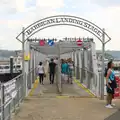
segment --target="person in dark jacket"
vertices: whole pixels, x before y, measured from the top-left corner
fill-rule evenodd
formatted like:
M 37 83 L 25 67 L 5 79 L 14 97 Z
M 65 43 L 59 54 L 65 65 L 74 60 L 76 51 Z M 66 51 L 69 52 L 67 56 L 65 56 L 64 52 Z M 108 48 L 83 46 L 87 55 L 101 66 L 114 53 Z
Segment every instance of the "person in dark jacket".
M 54 84 L 55 69 L 56 65 L 57 64 L 55 64 L 53 59 L 51 59 L 51 62 L 49 64 L 49 74 L 50 84 Z

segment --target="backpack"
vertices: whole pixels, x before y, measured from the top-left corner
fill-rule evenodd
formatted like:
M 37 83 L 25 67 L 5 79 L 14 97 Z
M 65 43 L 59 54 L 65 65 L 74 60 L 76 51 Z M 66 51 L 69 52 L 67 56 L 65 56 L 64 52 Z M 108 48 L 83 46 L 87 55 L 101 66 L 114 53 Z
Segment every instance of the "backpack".
M 108 70 L 109 69 L 105 68 L 104 77 L 108 76 L 107 75 Z

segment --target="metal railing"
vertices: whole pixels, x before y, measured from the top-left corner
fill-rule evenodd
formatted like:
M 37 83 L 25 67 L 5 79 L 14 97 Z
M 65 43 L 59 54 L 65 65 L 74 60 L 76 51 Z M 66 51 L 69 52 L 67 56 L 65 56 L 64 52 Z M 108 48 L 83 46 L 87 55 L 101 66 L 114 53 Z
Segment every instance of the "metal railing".
M 30 69 L 28 74 L 27 75 L 27 83 L 28 89 L 31 89 L 33 84 L 37 78 L 37 70 L 36 69 L 38 68 L 33 68 L 35 69 Z
M 1 83 L 0 86 L 0 93 L 1 97 L 0 102 L 1 100 L 0 104 L 1 102 L 0 107 L 1 105 L 0 114 L 0 120 L 10 120 L 11 118 L 12 113 L 15 113 L 16 111 L 19 107 L 21 102 L 23 101 L 24 97 L 24 89 L 23 89 L 25 85 L 24 84 L 23 74 L 22 74 L 18 76 L 9 81 L 10 82 L 5 83 Z
M 100 97 L 101 93 L 101 87 L 102 73 L 100 72 L 98 72 L 98 75 L 91 71 L 85 68 L 83 69 L 84 68 L 75 67 L 73 71 L 73 76 L 75 76 L 78 81 L 86 88 L 90 90 L 92 94 L 93 93 L 96 97 Z M 56 85 L 58 93 L 62 93 L 62 85 L 61 78 L 59 78 L 61 74 L 60 70 L 58 73 L 58 65 L 56 68 L 56 76 L 55 74 L 56 78 Z
M 75 72 L 74 70 L 75 76 L 85 88 L 89 89 L 95 96 L 100 97 L 101 93 L 101 84 L 102 76 L 101 78 L 102 74 L 101 72 L 98 72 L 98 75 L 93 72 L 88 70 L 89 69 L 84 68 L 83 70 L 83 68 L 75 67 Z M 77 71 L 79 68 L 79 72 Z
M 21 74 L 9 81 L 5 83 L 0 83 L 0 120 L 10 120 L 12 116 L 12 113 L 16 113 L 17 109 L 18 111 L 20 107 L 20 105 L 25 98 L 26 97 L 26 89 L 27 91 L 28 92 L 30 92 L 29 91 L 32 87 L 32 86 L 36 79 L 38 75 L 37 74 L 36 68 L 32 69 L 30 69 L 27 75 L 26 73 L 22 74 Z M 27 80 L 27 84 L 25 84 L 26 82 Z M 27 92 L 27 95 L 29 94 Z

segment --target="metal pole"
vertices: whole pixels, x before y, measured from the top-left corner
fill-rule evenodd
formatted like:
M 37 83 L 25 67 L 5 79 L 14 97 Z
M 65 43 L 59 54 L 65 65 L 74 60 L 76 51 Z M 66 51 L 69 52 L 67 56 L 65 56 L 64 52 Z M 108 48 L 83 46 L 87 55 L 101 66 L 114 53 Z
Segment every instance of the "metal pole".
M 5 112 L 4 108 L 5 104 L 5 96 L 4 91 L 5 93 L 4 89 L 4 85 L 0 82 L 1 87 L 0 85 L 1 89 L 1 92 L 0 90 L 1 96 L 1 120 L 5 120 Z
M 61 78 L 61 69 L 60 56 L 60 44 L 58 44 L 58 74 L 57 72 L 58 78 L 58 82 L 59 86 L 58 84 L 59 89 L 59 93 L 62 93 L 62 89 Z
M 25 63 L 24 58 L 25 46 L 24 45 L 25 41 L 24 43 L 25 40 L 24 27 L 22 29 L 22 70 L 23 78 L 24 92 L 24 96 L 26 96 L 26 83 L 25 74 L 26 76 L 25 71 Z
M 81 78 L 80 82 L 83 83 L 84 83 L 84 78 L 85 80 L 84 75 L 85 77 L 85 73 L 84 66 L 85 68 L 84 63 L 85 62 L 84 59 L 85 59 L 84 56 L 85 56 L 84 51 L 84 47 L 82 50 L 81 60 L 82 58 L 82 65 L 81 74 Z
M 76 54 L 77 61 L 76 72 L 76 79 L 80 79 L 80 75 L 79 66 L 79 51 L 77 49 Z
M 75 50 L 73 50 L 73 56 L 74 68 L 74 73 L 73 73 L 75 77 L 76 72 L 75 74 Z
M 105 36 L 104 32 L 105 34 L 105 29 L 103 29 L 102 40 L 103 40 L 102 43 L 102 73 L 101 86 L 101 100 L 104 100 L 104 70 L 105 68 L 104 63 L 105 49 Z
M 11 56 L 10 59 L 10 73 L 12 77 L 13 75 L 13 56 Z
M 36 68 L 34 67 L 35 65 L 35 58 L 36 54 L 34 49 L 32 49 L 32 69 Z M 36 70 L 33 70 L 32 73 L 32 83 L 36 82 L 35 81 L 35 76 Z
M 28 88 L 29 87 L 30 90 L 32 87 L 32 71 L 31 71 L 32 69 L 31 64 L 32 66 L 31 58 L 32 60 L 31 53 L 32 53 L 31 48 L 29 43 L 29 49 L 30 53 L 29 51 L 30 55 L 30 60 L 28 62 L 29 66 L 28 64 L 29 68 L 28 66 L 29 70 L 28 73 L 29 71 L 29 78 L 28 76 L 29 79 L 28 80 L 29 84 Z
M 79 67 L 80 77 L 80 81 L 81 83 L 81 78 L 82 72 L 81 74 L 82 68 L 82 59 L 81 50 L 79 50 Z

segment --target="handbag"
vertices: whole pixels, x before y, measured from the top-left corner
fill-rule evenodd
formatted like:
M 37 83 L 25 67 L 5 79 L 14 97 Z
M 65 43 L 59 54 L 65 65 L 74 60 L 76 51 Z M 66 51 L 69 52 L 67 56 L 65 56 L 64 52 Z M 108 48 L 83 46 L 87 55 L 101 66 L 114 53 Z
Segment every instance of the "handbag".
M 113 83 L 109 83 L 109 86 L 113 89 L 110 89 L 107 85 L 107 93 L 114 94 L 114 88 Z
M 44 77 L 46 77 L 46 74 L 44 74 Z
M 64 74 L 62 72 L 61 76 L 61 80 L 64 81 Z
M 113 80 L 114 88 L 117 88 L 116 78 L 114 76 L 114 82 Z
M 68 75 L 65 74 L 64 76 L 64 80 L 67 81 L 68 79 Z

